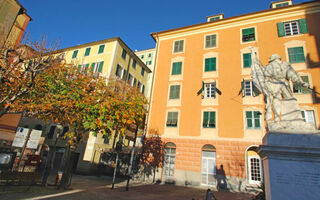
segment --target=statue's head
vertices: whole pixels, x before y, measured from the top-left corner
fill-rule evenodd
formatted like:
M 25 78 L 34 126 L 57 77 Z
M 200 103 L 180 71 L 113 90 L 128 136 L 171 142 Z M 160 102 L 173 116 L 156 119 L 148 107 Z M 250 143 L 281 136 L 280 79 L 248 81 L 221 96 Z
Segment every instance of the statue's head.
M 277 54 L 274 54 L 270 56 L 269 61 L 270 62 L 271 62 L 278 59 L 281 60 L 281 56 Z

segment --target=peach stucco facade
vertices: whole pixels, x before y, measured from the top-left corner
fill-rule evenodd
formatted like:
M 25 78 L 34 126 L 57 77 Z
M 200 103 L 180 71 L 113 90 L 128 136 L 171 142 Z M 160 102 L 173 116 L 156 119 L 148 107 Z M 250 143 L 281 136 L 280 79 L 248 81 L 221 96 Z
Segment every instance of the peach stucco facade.
M 217 173 L 215 177 L 221 175 L 226 176 L 230 183 L 227 187 L 238 187 L 242 190 L 248 182 L 249 167 L 247 162 L 248 156 L 254 154 L 249 152 L 251 147 L 255 147 L 262 143 L 262 137 L 266 134 L 264 118 L 264 110 L 265 106 L 263 95 L 255 96 L 245 96 L 239 95 L 242 81 L 251 79 L 251 68 L 244 67 L 243 54 L 250 53 L 249 46 L 254 47 L 263 65 L 267 65 L 269 57 L 276 52 L 281 56 L 283 61 L 289 61 L 288 48 L 303 47 L 305 60 L 304 62 L 291 63 L 292 67 L 301 75 L 308 76 L 310 86 L 320 91 L 320 66 L 319 62 L 320 36 L 320 29 L 318 19 L 320 19 L 320 2 L 309 2 L 300 4 L 267 10 L 263 11 L 175 29 L 153 33 L 152 36 L 157 43 L 156 50 L 157 51 L 151 102 L 151 107 L 148 122 L 148 130 L 152 129 L 157 131 L 165 142 L 175 143 L 174 175 L 169 178 L 177 182 L 185 183 L 189 182 L 196 185 L 203 183 L 201 173 L 203 169 L 202 154 L 204 145 L 210 145 L 214 147 L 215 155 L 215 162 Z M 302 110 L 312 111 L 314 115 L 314 124 L 319 130 L 320 96 L 311 92 L 306 94 L 302 93 L 294 93 Z M 277 24 L 283 22 L 290 22 L 305 18 L 307 24 L 308 32 L 294 35 L 284 36 L 278 36 Z M 202 83 L 213 83 L 221 91 L 221 95 L 216 93 L 215 98 L 203 98 L 204 92 L 197 94 L 202 87 Z M 258 128 L 247 128 L 246 111 L 255 111 L 261 114 L 259 119 L 261 124 Z M 203 122 L 204 112 L 215 112 L 215 127 L 203 128 Z M 243 29 L 254 29 L 255 38 L 251 41 L 243 41 Z M 177 112 L 177 125 L 172 127 L 167 125 L 169 112 Z M 172 85 L 180 87 L 180 94 L 178 98 L 170 99 L 170 89 Z M 215 70 L 206 71 L 205 67 L 207 58 L 215 58 Z M 215 35 L 215 45 L 209 48 L 205 47 L 207 35 Z M 181 62 L 181 73 L 177 75 L 172 75 L 172 65 L 177 62 Z M 183 40 L 183 51 L 174 52 L 176 42 Z M 218 169 L 222 164 L 224 175 Z M 162 181 L 166 178 L 161 174 Z

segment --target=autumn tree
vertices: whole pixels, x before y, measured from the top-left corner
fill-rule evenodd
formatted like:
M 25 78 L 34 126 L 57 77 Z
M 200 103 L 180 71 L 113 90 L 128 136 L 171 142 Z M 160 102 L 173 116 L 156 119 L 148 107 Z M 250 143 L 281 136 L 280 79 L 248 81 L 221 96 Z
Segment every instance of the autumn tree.
M 16 48 L 4 48 L 0 50 L 0 109 L 0 117 L 9 111 L 12 107 L 16 100 L 17 100 L 30 92 L 35 84 L 35 80 L 38 74 L 43 71 L 51 67 L 59 65 L 62 59 L 61 56 L 46 55 L 47 52 L 58 47 L 58 42 L 53 42 L 48 45 L 46 41 L 47 41 L 45 36 L 39 40 L 41 42 L 32 42 L 28 44 L 21 45 Z

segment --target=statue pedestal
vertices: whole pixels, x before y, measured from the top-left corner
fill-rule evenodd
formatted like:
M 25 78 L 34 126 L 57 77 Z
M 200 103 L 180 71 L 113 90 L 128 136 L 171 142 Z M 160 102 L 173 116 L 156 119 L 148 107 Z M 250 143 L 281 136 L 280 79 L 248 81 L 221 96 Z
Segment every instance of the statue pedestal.
M 302 199 L 315 200 L 320 198 L 320 132 L 304 133 L 302 131 L 298 132 L 286 131 L 288 132 L 273 131 L 267 133 L 263 139 L 263 143 L 259 148 L 259 153 L 263 161 L 265 190 L 266 194 L 266 199 L 279 200 L 300 200 Z

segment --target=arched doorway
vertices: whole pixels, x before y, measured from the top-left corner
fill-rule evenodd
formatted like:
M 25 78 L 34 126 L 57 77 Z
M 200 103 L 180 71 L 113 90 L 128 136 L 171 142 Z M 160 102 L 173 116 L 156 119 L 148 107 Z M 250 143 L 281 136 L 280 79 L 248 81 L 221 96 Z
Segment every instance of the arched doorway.
M 168 143 L 166 143 L 164 150 L 163 174 L 163 177 L 167 178 L 170 177 L 174 177 L 175 162 L 176 146 L 174 143 L 170 142 Z
M 211 186 L 216 184 L 215 178 L 216 172 L 216 150 L 214 146 L 207 144 L 202 147 L 202 155 L 201 174 L 201 184 L 204 185 L 209 185 Z

